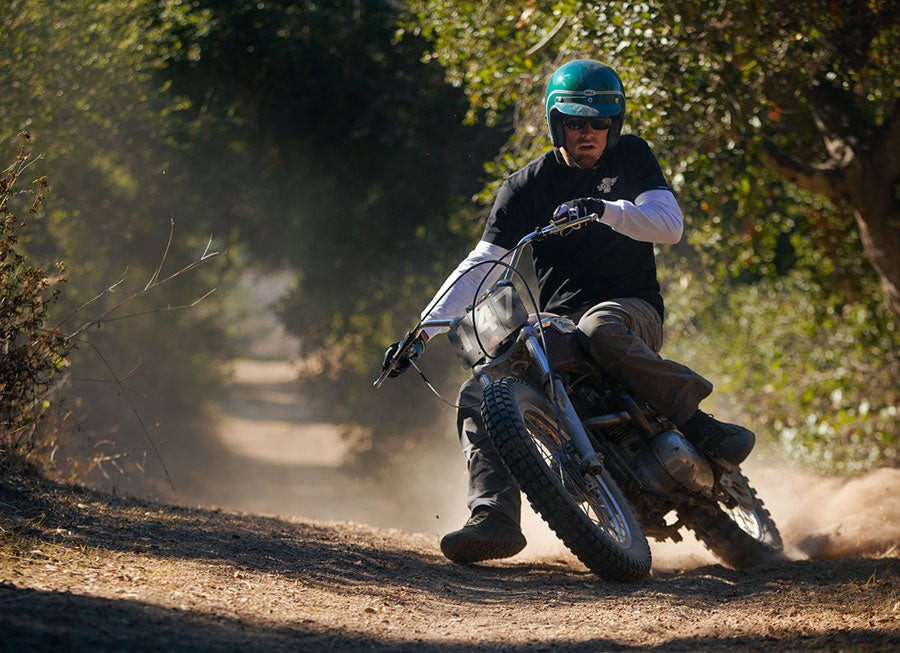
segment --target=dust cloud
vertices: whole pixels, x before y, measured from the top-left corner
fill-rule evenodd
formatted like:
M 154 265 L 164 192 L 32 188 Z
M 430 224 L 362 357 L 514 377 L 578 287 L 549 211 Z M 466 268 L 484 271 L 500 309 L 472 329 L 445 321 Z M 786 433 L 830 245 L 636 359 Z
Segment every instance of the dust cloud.
M 286 334 L 270 308 L 293 282 L 290 274 L 247 276 L 244 306 L 250 321 L 240 325 L 251 336 L 245 344 L 246 360 L 235 361 L 231 391 L 217 409 L 218 441 L 206 450 L 187 457 L 191 478 L 182 483 L 179 500 L 243 511 L 323 520 L 362 522 L 374 526 L 438 536 L 460 527 L 467 519 L 465 461 L 456 439 L 453 410 L 447 409 L 433 430 L 435 435 L 414 461 L 375 480 L 346 472 L 341 464 L 346 448 L 335 425 L 316 421 L 301 395 L 295 365 L 282 359 L 297 355 L 297 343 Z M 743 468 L 780 528 L 789 557 L 796 559 L 896 553 L 900 542 L 900 469 L 881 469 L 853 479 L 829 478 L 794 469 L 755 451 Z M 516 560 L 573 560 L 573 556 L 525 501 L 521 523 L 529 544 Z M 651 543 L 655 569 L 687 569 L 715 563 L 715 558 L 687 531 L 682 542 Z M 194 461 L 205 458 L 201 473 Z
M 900 470 L 884 468 L 853 478 L 824 477 L 775 462 L 755 453 L 744 466 L 745 473 L 775 520 L 784 541 L 786 556 L 790 559 L 831 559 L 852 556 L 879 556 L 900 554 Z M 715 558 L 691 535 L 687 534 L 684 541 L 676 544 L 669 542 L 652 544 L 655 568 L 669 570 L 694 568 L 716 562 Z
M 788 555 L 799 558 L 826 559 L 855 555 L 896 555 L 900 546 L 900 469 L 882 468 L 854 478 L 830 478 L 760 461 L 753 464 L 748 472 L 781 530 Z
M 900 554 L 900 470 L 884 468 L 853 478 L 833 478 L 820 476 L 753 456 L 744 467 L 748 477 L 772 515 L 783 537 L 787 557 L 791 559 L 831 559 L 852 556 L 895 556 Z M 651 542 L 655 571 L 687 570 L 718 563 L 716 559 L 690 532 L 682 530 L 682 542 Z M 570 561 L 574 559 L 546 524 L 526 505 L 523 509 L 522 526 L 530 545 L 518 556 L 522 560 Z
M 175 475 L 178 502 L 260 514 L 289 516 L 328 521 L 362 522 L 375 526 L 436 535 L 465 517 L 465 480 L 461 454 L 455 442 L 438 438 L 419 460 L 376 479 L 346 470 L 342 465 L 347 448 L 337 425 L 318 421 L 298 390 L 297 366 L 287 361 L 235 360 L 229 396 L 220 403 L 214 416 L 218 440 L 206 451 L 193 453 L 180 467 L 182 472 Z M 450 419 L 443 430 L 450 436 Z

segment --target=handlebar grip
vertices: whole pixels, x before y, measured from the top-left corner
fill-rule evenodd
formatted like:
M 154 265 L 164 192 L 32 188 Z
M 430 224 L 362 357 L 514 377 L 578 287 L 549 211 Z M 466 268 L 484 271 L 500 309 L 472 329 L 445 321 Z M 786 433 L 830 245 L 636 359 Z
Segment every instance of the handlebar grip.
M 391 372 L 395 370 L 398 362 L 402 359 L 403 355 L 407 352 L 421 332 L 420 330 L 412 330 L 407 333 L 402 343 L 401 347 L 397 350 L 388 367 L 384 368 L 378 378 L 374 381 L 373 385 L 376 389 L 380 387 L 389 376 Z

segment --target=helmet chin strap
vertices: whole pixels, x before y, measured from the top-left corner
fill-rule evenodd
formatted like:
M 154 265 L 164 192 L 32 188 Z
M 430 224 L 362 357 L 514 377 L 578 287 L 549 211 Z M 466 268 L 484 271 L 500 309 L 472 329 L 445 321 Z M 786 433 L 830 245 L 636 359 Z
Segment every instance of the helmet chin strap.
M 576 167 L 580 168 L 571 157 L 565 146 L 560 146 L 558 149 L 564 162 L 570 167 Z

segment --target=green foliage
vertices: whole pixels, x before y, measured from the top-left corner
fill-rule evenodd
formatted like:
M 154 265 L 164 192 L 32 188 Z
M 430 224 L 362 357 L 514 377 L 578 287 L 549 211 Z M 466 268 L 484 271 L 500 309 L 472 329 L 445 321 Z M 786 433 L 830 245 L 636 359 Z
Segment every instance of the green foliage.
M 118 304 L 122 298 L 139 291 L 153 274 L 165 249 L 172 216 L 179 228 L 166 265 L 197 256 L 208 240 L 213 221 L 201 209 L 203 191 L 187 172 L 188 126 L 176 117 L 186 101 L 168 91 L 159 73 L 166 59 L 189 45 L 178 40 L 178 32 L 205 30 L 206 16 L 190 3 L 173 0 L 63 0 L 11 0 L 0 14 L 0 153 L 10 148 L 10 136 L 27 127 L 32 134 L 33 146 L 44 158 L 43 169 L 54 182 L 45 214 L 32 222 L 20 242 L 23 252 L 38 260 L 66 260 L 69 281 L 52 310 L 51 323 L 70 333 Z M 217 360 L 225 354 L 223 328 L 214 315 L 194 310 L 174 316 L 158 309 L 190 303 L 211 288 L 228 282 L 212 264 L 133 302 L 129 309 L 149 314 L 126 322 L 113 322 L 81 334 L 70 358 L 69 382 L 60 393 L 70 414 L 56 460 L 64 471 L 69 456 L 91 460 L 120 454 L 121 469 L 141 478 L 148 433 L 165 432 L 173 456 L 173 443 L 198 436 L 198 416 L 219 386 Z
M 890 328 L 892 317 L 879 303 L 863 302 L 848 305 L 832 294 L 832 301 L 822 300 L 829 290 L 819 287 L 813 273 L 795 270 L 783 276 L 732 289 L 719 307 L 698 311 L 704 286 L 687 273 L 678 281 L 683 291 L 670 294 L 669 338 L 666 354 L 708 371 L 720 392 L 732 400 L 717 400 L 727 410 L 741 415 L 793 459 L 825 470 L 851 472 L 882 464 L 900 465 L 900 436 L 897 426 L 900 403 L 900 336 Z
M 53 390 L 67 364 L 71 343 L 59 330 L 50 327 L 50 312 L 58 296 L 58 285 L 63 279 L 63 268 L 60 262 L 52 279 L 41 267 L 33 265 L 28 257 L 23 254 L 18 244 L 26 223 L 26 215 L 33 217 L 40 213 L 46 185 L 43 177 L 34 182 L 34 190 L 16 188 L 22 175 L 34 162 L 26 148 L 28 134 L 23 134 L 21 147 L 15 162 L 0 175 L 0 398 L 0 453 L 3 457 L 24 456 L 43 444 L 35 435 L 39 420 L 54 400 Z
M 461 234 L 448 225 L 462 198 L 478 188 L 481 162 L 500 142 L 487 130 L 460 126 L 467 105 L 461 93 L 442 84 L 442 69 L 417 63 L 424 44 L 411 40 L 393 42 L 395 11 L 382 2 L 355 3 L 279 2 L 265 3 L 235 1 L 199 3 L 211 13 L 209 30 L 191 37 L 200 56 L 191 60 L 184 51 L 168 60 L 166 73 L 175 90 L 191 98 L 190 119 L 214 123 L 217 128 L 202 135 L 201 158 L 218 153 L 219 172 L 208 175 L 213 188 L 227 189 L 219 206 L 223 226 L 237 230 L 255 257 L 299 266 L 301 276 L 288 318 L 311 344 L 334 336 L 336 319 L 346 328 L 348 306 L 353 314 L 377 315 L 398 301 L 393 291 L 398 281 L 424 274 L 430 284 L 433 270 L 443 270 L 472 239 L 472 224 L 457 220 Z M 248 165 L 264 173 L 247 175 Z M 216 150 L 227 138 L 228 152 Z
M 182 117 L 198 129 L 194 152 L 198 168 L 212 158 L 217 166 L 203 171 L 208 188 L 222 191 L 206 196 L 224 231 L 244 243 L 246 256 L 262 263 L 286 265 L 298 271 L 297 286 L 284 301 L 280 311 L 288 329 L 299 337 L 310 364 L 313 391 L 319 394 L 330 417 L 346 424 L 371 470 L 374 457 L 401 451 L 408 426 L 429 422 L 440 404 L 425 397 L 422 408 L 399 416 L 390 390 L 374 393 L 371 388 L 384 348 L 411 327 L 433 291 L 476 240 L 479 227 L 469 198 L 483 183 L 482 163 L 502 142 L 495 130 L 461 124 L 468 105 L 462 92 L 443 83 L 443 70 L 435 63 L 421 64 L 422 39 L 394 40 L 397 12 L 388 2 L 201 2 L 197 5 L 211 17 L 207 31 L 182 35 L 192 46 L 167 60 L 166 75 L 173 91 L 191 100 Z M 435 373 L 439 379 L 455 368 L 451 365 Z
M 380 440 L 380 455 L 402 448 L 396 412 L 385 394 L 370 391 L 384 345 L 408 328 L 434 288 L 476 237 L 477 222 L 465 199 L 481 186 L 482 163 L 501 143 L 495 131 L 461 124 L 468 105 L 462 92 L 443 83 L 443 71 L 436 63 L 421 65 L 422 40 L 394 41 L 396 9 L 386 2 L 107 0 L 103 2 L 14 0 L 0 19 L 0 85 L 7 93 L 0 105 L 0 135 L 29 126 L 55 180 L 52 207 L 24 244 L 33 255 L 66 259 L 72 281 L 57 310 L 67 328 L 102 314 L 139 289 L 157 266 L 172 215 L 179 229 L 170 260 L 194 258 L 214 232 L 227 267 L 208 267 L 135 302 L 129 310 L 148 315 L 90 331 L 72 359 L 72 385 L 68 393 L 79 429 L 59 451 L 89 448 L 97 472 L 128 461 L 141 469 L 146 440 L 138 414 L 151 434 L 166 434 L 162 455 L 177 456 L 177 441 L 204 437 L 194 431 L 205 402 L 217 393 L 217 361 L 230 356 L 232 343 L 219 314 L 210 306 L 177 315 L 157 313 L 162 306 L 188 304 L 212 286 L 223 287 L 248 263 L 297 270 L 298 283 L 281 310 L 288 327 L 301 337 L 330 418 L 346 421 L 354 433 L 366 433 L 365 448 Z M 428 421 L 412 411 L 407 421 Z
M 412 1 L 407 15 L 387 1 L 113 0 L 10 0 L 0 16 L 0 149 L 10 148 L 10 136 L 28 127 L 54 181 L 51 209 L 23 231 L 18 250 L 38 260 L 67 260 L 70 282 L 52 310 L 66 328 L 105 313 L 142 287 L 158 266 L 172 215 L 179 229 L 169 260 L 195 260 L 214 231 L 228 256 L 137 301 L 130 310 L 147 315 L 92 331 L 73 355 L 70 398 L 83 441 L 102 459 L 140 455 L 145 436 L 127 396 L 151 430 L 166 431 L 171 443 L 194 434 L 205 401 L 217 393 L 217 361 L 230 355 L 229 335 L 213 305 L 182 313 L 157 313 L 161 307 L 188 304 L 250 263 L 296 269 L 297 286 L 281 307 L 285 323 L 300 338 L 329 417 L 345 422 L 369 468 L 410 444 L 403 431 L 431 423 L 439 405 L 425 394 L 407 411 L 409 379 L 375 393 L 369 385 L 384 346 L 404 333 L 436 287 L 476 239 L 482 215 L 504 175 L 549 146 L 541 103 L 547 74 L 562 62 L 582 55 L 608 60 L 621 72 L 630 95 L 628 124 L 658 152 L 686 213 L 688 239 L 665 257 L 674 325 L 699 330 L 710 353 L 707 372 L 740 399 L 754 422 L 763 424 L 795 450 L 832 451 L 831 461 L 891 459 L 897 436 L 896 325 L 879 305 L 878 279 L 856 228 L 861 212 L 839 193 L 802 191 L 772 158 L 772 149 L 818 169 L 838 169 L 846 155 L 876 151 L 900 98 L 897 3 L 860 1 L 796 3 L 694 0 L 661 3 Z M 434 346 L 423 361 L 443 392 L 453 396 L 459 369 Z M 727 327 L 748 335 L 737 340 L 719 334 Z M 694 344 L 675 337 L 673 344 L 684 350 Z

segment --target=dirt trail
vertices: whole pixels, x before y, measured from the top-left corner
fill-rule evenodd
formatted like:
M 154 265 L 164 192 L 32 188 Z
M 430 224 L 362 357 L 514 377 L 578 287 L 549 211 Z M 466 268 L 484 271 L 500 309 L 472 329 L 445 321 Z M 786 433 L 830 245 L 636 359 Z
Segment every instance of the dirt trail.
M 289 381 L 272 373 L 279 368 L 247 365 L 237 378 L 236 399 L 227 405 L 222 446 L 237 463 L 209 469 L 210 487 L 195 490 L 223 509 L 176 507 L 0 474 L 0 650 L 277 650 L 368 649 L 458 651 L 481 650 L 900 650 L 900 554 L 896 549 L 900 516 L 900 471 L 882 470 L 851 482 L 816 478 L 756 463 L 749 471 L 784 532 L 792 558 L 740 573 L 723 567 L 690 542 L 656 548 L 653 578 L 642 584 L 622 585 L 597 581 L 530 516 L 524 521 L 530 547 L 509 561 L 466 567 L 450 564 L 439 555 L 437 534 L 456 524 L 465 509 L 453 507 L 462 495 L 461 453 L 448 458 L 446 478 L 427 490 L 413 508 L 392 494 L 341 473 L 335 464 L 338 452 L 328 425 L 311 424 L 292 398 Z M 294 518 L 234 512 L 247 509 Z
M 440 533 L 447 525 L 465 518 L 466 510 L 460 498 L 465 494 L 464 467 L 458 445 L 447 428 L 443 438 L 436 436 L 431 457 L 377 482 L 347 471 L 340 466 L 346 448 L 335 425 L 317 421 L 297 390 L 296 370 L 292 364 L 282 361 L 236 360 L 229 398 L 220 405 L 217 451 L 204 451 L 202 473 L 193 473 L 190 479 L 176 478 L 179 503 L 217 507 L 260 514 L 298 516 L 318 519 L 358 521 L 373 525 L 432 534 Z

